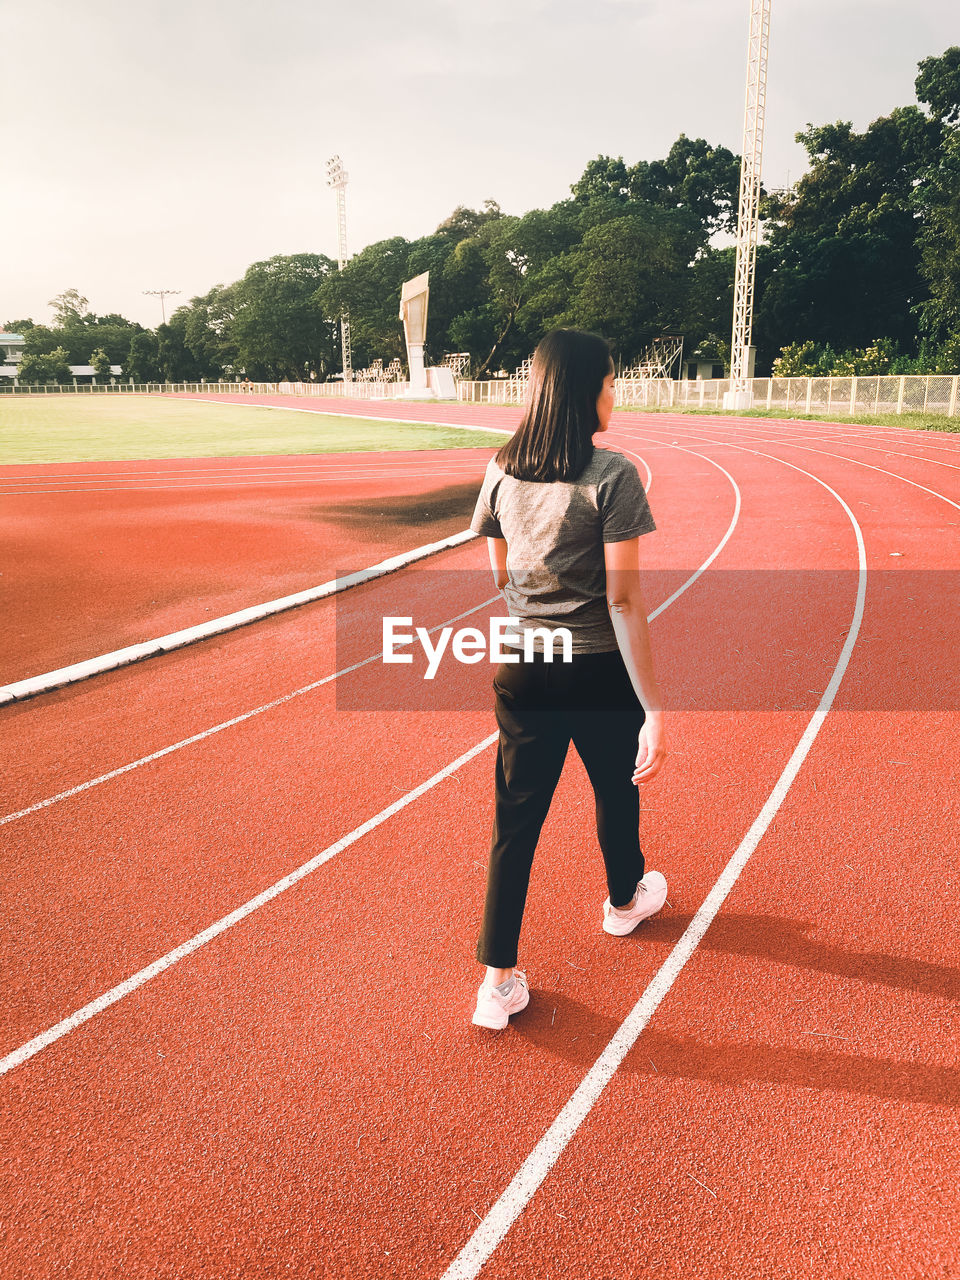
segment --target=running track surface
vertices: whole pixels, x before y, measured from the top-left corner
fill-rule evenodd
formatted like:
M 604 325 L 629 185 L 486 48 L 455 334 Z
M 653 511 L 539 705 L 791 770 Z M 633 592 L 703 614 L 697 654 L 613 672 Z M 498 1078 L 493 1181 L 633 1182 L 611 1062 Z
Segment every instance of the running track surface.
M 17 1276 L 175 1277 L 582 1277 L 954 1277 L 960 1274 L 955 1176 L 958 1088 L 956 799 L 952 768 L 960 719 L 944 656 L 956 642 L 956 611 L 938 611 L 935 585 L 960 568 L 960 441 L 880 429 L 620 415 L 607 442 L 638 456 L 659 530 L 641 542 L 654 581 L 682 582 L 720 546 L 715 562 L 651 624 L 664 687 L 691 690 L 718 650 L 731 685 L 707 710 L 687 696 L 670 716 L 670 766 L 641 795 L 644 848 L 670 881 L 669 908 L 622 941 L 599 931 L 603 881 L 585 776 L 571 757 L 539 846 L 521 948 L 532 1004 L 499 1036 L 468 1024 L 479 971 L 472 959 L 491 813 L 493 749 L 479 748 L 493 725 L 489 710 L 395 713 L 353 709 L 351 683 L 379 672 L 386 698 L 396 673 L 372 664 L 337 678 L 336 602 L 324 601 L 203 644 L 4 710 L 0 755 L 5 797 L 4 845 L 3 1053 L 10 1054 L 254 898 L 437 775 L 439 780 L 263 906 L 4 1073 L 2 1186 L 4 1271 Z M 668 957 L 770 796 L 853 632 L 856 638 L 833 704 L 741 875 L 644 1030 L 561 1148 L 545 1157 L 539 1144 Z M 481 604 L 482 544 L 443 553 L 443 590 L 421 591 L 403 574 L 349 592 L 359 661 L 367 622 L 415 594 L 429 626 Z M 540 1180 L 527 1206 L 504 1223 L 497 1199 L 533 1152 Z M 778 712 L 756 689 L 773 661 L 789 695 Z M 471 1241 L 498 1222 L 502 1236 L 481 1268 L 469 1262 Z M 721 598 L 726 581 L 739 584 L 735 608 Z M 820 609 L 804 583 L 826 583 Z M 454 674 L 488 684 L 488 668 Z
M 25 678 L 308 588 L 466 527 L 489 453 L 482 449 L 458 450 L 86 463 L 0 466 L 0 605 L 6 620 L 0 667 L 0 684 Z

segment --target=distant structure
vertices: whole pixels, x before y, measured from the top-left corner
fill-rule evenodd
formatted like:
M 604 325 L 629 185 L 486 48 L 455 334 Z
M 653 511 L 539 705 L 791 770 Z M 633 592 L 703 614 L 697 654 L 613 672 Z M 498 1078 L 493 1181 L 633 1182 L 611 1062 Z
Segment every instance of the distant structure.
M 738 219 L 737 248 L 731 352 L 731 387 L 724 397 L 724 409 L 744 409 L 752 406 L 753 350 L 751 346 L 761 169 L 766 93 L 767 63 L 771 0 L 751 0 L 751 9 Z
M 622 372 L 621 377 L 637 380 L 656 378 L 669 379 L 673 377 L 675 368 L 679 377 L 682 361 L 684 338 L 680 335 L 663 335 L 652 342 L 632 367 Z
M 403 323 L 409 373 L 409 393 L 413 396 L 426 396 L 429 392 L 424 357 L 429 296 L 429 271 L 407 281 L 402 284 L 399 318 Z
M 168 296 L 175 296 L 180 294 L 180 290 L 159 289 L 161 290 L 147 290 L 143 291 L 145 296 L 159 296 L 161 303 L 162 324 L 166 324 L 165 315 L 165 298 Z
M 338 154 L 326 162 L 328 186 L 335 190 L 337 201 L 338 225 L 338 270 L 342 271 L 346 265 L 347 254 L 345 192 L 348 176 Z M 341 331 L 343 376 L 344 382 L 350 382 L 352 378 L 352 351 L 348 310 L 344 308 L 341 313 Z

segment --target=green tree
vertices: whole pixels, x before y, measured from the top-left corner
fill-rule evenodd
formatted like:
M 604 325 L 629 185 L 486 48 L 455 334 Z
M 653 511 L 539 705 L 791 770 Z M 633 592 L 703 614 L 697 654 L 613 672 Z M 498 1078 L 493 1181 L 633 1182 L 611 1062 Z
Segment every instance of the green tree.
M 388 362 L 396 357 L 405 358 L 402 326 L 398 318 L 401 284 L 414 273 L 408 269 L 410 243 L 402 237 L 393 237 L 367 246 L 347 263 L 342 271 L 330 271 L 316 291 L 316 302 L 321 313 L 331 327 L 333 353 L 337 351 L 338 318 L 344 308 L 349 312 L 354 366 L 359 369 L 378 359 Z M 329 367 L 331 371 L 340 367 L 339 357 L 334 353 Z M 428 310 L 428 332 L 432 319 Z
M 797 136 L 810 156 L 810 168 L 791 191 L 772 196 L 766 204 L 772 216 L 767 243 L 770 266 L 763 288 L 758 284 L 756 332 L 761 365 L 778 349 L 807 337 L 830 343 L 837 350 L 865 346 L 878 331 L 908 347 L 916 342 L 916 308 L 927 294 L 920 271 L 914 188 L 938 151 L 942 126 L 915 107 L 902 107 L 873 122 L 864 133 L 856 133 L 848 121 L 809 128 Z
M 36 325 L 27 330 L 23 335 L 25 339 L 24 348 L 24 355 L 46 355 L 52 353 L 61 343 L 61 334 L 46 326 Z
M 938 153 L 924 174 L 915 194 L 922 225 L 919 237 L 920 268 L 930 294 L 920 307 L 920 326 L 929 339 L 942 344 L 960 330 L 960 47 L 951 47 L 940 58 L 929 58 L 921 63 L 916 83 L 917 97 L 930 105 L 932 115 L 943 125 L 943 141 Z
M 94 370 L 95 381 L 99 383 L 109 383 L 112 373 L 110 357 L 102 347 L 94 350 L 91 354 L 89 362 Z
M 953 46 L 937 57 L 929 57 L 919 64 L 915 87 L 918 100 L 929 105 L 933 116 L 946 124 L 960 124 L 960 46 Z
M 689 286 L 689 262 L 699 239 L 698 227 L 687 212 L 634 203 L 620 217 L 600 222 L 586 231 L 581 244 L 568 255 L 571 285 L 568 308 L 550 319 L 549 324 L 566 324 L 603 332 L 624 360 L 631 360 L 654 338 L 665 330 L 677 328 L 685 311 Z
M 48 305 L 53 309 L 57 327 L 64 328 L 71 323 L 80 323 L 88 312 L 89 306 L 88 299 L 79 294 L 78 289 L 70 288 L 59 294 L 49 301 Z
M 73 380 L 66 351 L 62 348 L 55 348 L 52 352 L 24 354 L 17 368 L 17 380 L 22 383 L 31 384 L 46 384 L 51 383 L 68 384 Z
M 691 139 L 682 134 L 674 143 L 665 159 L 651 162 L 641 161 L 628 169 L 622 158 L 600 156 L 590 162 L 572 189 L 575 199 L 582 203 L 600 199 L 613 199 L 623 203 L 640 202 L 668 209 L 686 210 L 703 227 L 704 239 L 719 229 L 735 230 L 738 210 L 740 158 L 724 147 L 714 147 L 702 138 Z
M 137 383 L 155 382 L 160 380 L 160 373 L 158 361 L 158 347 L 156 335 L 152 332 L 143 330 L 132 335 L 127 356 L 123 363 L 123 376 Z
M 232 368 L 237 362 L 237 353 L 232 338 L 232 326 L 236 309 L 236 286 L 219 284 L 204 295 L 192 298 L 188 304 L 177 309 L 171 317 L 170 326 L 182 328 L 183 345 L 193 364 L 188 376 L 192 379 L 219 379 L 227 366 Z
M 317 291 L 335 265 L 322 255 L 304 253 L 290 256 L 279 255 L 251 266 L 236 287 L 236 310 L 231 326 L 231 337 L 236 349 L 238 365 L 254 379 L 309 379 L 311 371 L 320 376 L 329 371 L 331 358 L 330 323 L 317 298 Z

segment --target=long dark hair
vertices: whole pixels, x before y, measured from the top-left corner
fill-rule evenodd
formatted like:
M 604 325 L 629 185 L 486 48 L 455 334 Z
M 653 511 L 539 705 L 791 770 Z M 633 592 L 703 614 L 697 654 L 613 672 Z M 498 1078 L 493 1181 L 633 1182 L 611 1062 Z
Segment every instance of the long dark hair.
M 545 482 L 574 480 L 583 470 L 593 453 L 592 436 L 599 426 L 596 406 L 605 378 L 613 368 L 609 343 L 598 335 L 574 329 L 556 329 L 547 334 L 537 346 L 533 359 L 528 397 L 522 420 L 514 435 L 501 448 L 496 456 L 498 464 L 505 473 L 518 479 Z

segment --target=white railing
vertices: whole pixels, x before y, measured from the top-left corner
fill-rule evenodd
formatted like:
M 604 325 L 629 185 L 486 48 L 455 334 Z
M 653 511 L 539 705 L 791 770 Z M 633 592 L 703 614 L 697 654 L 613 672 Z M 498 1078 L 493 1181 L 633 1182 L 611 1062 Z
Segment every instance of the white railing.
M 277 384 L 279 394 L 378 400 L 400 397 L 409 389 L 409 382 L 385 381 L 372 381 L 341 383 L 300 383 L 284 382 Z
M 194 394 L 277 394 L 278 383 L 217 382 L 200 382 L 178 383 L 165 382 L 137 383 L 119 383 L 113 384 L 82 384 L 0 385 L 0 393 L 28 395 L 73 394 Z
M 83 384 L 0 385 L 0 393 L 36 395 L 63 394 L 229 394 L 274 395 L 278 394 L 366 399 L 382 399 L 402 395 L 410 385 L 405 382 L 368 381 L 347 383 L 239 382 L 214 382 Z
M 900 414 L 910 412 L 957 416 L 959 375 L 903 375 L 891 376 L 759 378 L 751 381 L 754 408 L 853 417 L 859 414 Z M 622 408 L 722 408 L 724 395 L 730 388 L 730 379 L 684 380 L 618 378 L 615 385 L 615 404 Z M 491 404 L 523 404 L 528 384 L 512 378 L 477 382 L 458 382 L 458 399 L 468 403 Z
M 754 408 L 796 413 L 810 413 L 838 417 L 883 414 L 925 413 L 955 417 L 960 409 L 960 375 L 905 375 L 893 376 L 760 378 L 751 380 Z M 223 382 L 80 384 L 27 386 L 0 385 L 0 394 L 40 395 L 59 394 L 185 394 L 284 395 L 381 400 L 403 396 L 409 389 L 409 382 L 372 381 L 364 382 Z M 730 388 L 730 379 L 684 380 L 619 378 L 615 383 L 616 405 L 621 408 L 678 409 L 722 409 L 724 393 Z M 467 404 L 522 405 L 529 383 L 513 377 L 476 382 L 461 380 L 457 383 L 458 400 Z

